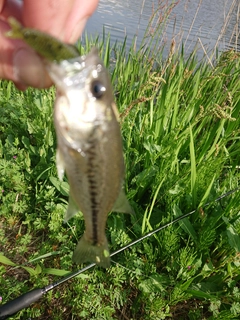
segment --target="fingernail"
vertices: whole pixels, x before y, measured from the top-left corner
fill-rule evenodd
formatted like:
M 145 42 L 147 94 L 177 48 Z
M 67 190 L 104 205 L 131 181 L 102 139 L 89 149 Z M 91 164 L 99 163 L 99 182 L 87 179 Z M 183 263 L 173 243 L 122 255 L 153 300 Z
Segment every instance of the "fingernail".
M 27 48 L 21 48 L 14 54 L 13 63 L 13 69 L 14 75 L 16 82 L 24 86 L 30 86 L 38 88 L 43 88 L 49 86 L 51 82 L 46 72 L 42 61 L 40 57 L 39 57 L 32 51 Z
M 80 20 L 76 25 L 71 34 L 69 39 L 65 39 L 71 43 L 73 43 L 77 41 L 80 37 L 85 26 L 88 19 L 87 18 L 83 18 L 85 19 Z

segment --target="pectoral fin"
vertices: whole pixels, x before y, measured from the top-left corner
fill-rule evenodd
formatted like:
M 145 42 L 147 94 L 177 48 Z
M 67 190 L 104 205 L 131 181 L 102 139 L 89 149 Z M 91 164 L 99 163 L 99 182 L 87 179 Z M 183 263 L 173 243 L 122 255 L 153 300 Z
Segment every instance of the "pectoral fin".
M 122 188 L 117 199 L 115 203 L 112 211 L 114 211 L 124 213 L 134 214 L 134 211 L 130 205 L 126 196 Z
M 64 161 L 61 153 L 58 147 L 56 154 L 56 163 L 58 175 L 59 179 L 62 181 L 63 179 L 65 167 Z
M 70 192 L 69 201 L 66 213 L 65 212 L 64 222 L 66 222 L 71 218 L 78 212 L 79 212 L 79 209 L 75 203 L 71 196 L 71 190 Z

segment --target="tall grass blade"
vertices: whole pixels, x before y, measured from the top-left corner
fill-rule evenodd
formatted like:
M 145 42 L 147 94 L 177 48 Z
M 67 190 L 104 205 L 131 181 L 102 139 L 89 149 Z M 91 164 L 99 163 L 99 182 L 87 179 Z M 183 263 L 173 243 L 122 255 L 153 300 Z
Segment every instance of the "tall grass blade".
M 190 137 L 190 154 L 191 172 L 191 187 L 192 201 L 193 207 L 196 207 L 197 196 L 196 187 L 196 179 L 197 175 L 196 164 L 195 150 L 194 146 L 194 142 L 192 130 L 191 124 L 189 127 Z
M 7 265 L 11 266 L 15 266 L 17 265 L 8 258 L 4 255 L 2 254 L 0 254 L 0 262 Z

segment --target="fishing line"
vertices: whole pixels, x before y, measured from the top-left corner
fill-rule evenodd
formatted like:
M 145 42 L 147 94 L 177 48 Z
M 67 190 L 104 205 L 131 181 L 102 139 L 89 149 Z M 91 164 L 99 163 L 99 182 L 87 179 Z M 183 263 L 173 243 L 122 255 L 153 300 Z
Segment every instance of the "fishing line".
M 0 307 L 0 319 L 6 319 L 11 316 L 23 309 L 27 307 L 34 302 L 38 300 L 44 295 L 55 288 L 67 281 L 73 278 L 90 269 L 96 265 L 96 263 L 92 263 L 87 266 L 77 271 L 70 273 L 63 278 L 57 281 L 42 288 L 37 288 L 30 291 L 13 300 L 8 302 Z M 181 220 L 190 216 L 198 210 L 198 208 L 186 214 L 180 216 L 168 223 L 150 232 L 145 235 L 121 248 L 110 254 L 110 258 L 120 253 L 142 241 L 145 239 L 150 237 L 156 233 L 176 223 Z M 240 190 L 240 187 L 228 192 L 220 196 L 213 201 L 206 203 L 201 207 L 205 207 L 226 197 Z

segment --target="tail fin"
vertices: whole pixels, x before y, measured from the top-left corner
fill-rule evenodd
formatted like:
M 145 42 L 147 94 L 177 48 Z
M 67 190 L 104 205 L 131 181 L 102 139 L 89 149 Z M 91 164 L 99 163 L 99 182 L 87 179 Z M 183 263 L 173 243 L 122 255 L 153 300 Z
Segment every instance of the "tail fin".
M 104 243 L 101 245 L 93 245 L 86 239 L 85 234 L 83 236 L 78 243 L 72 257 L 73 261 L 74 262 L 79 264 L 84 262 L 88 262 L 95 263 L 102 267 L 106 268 L 110 266 L 110 255 L 108 247 L 108 243 L 106 237 L 105 238 Z
M 22 39 L 23 37 L 22 29 L 23 29 L 22 25 L 13 17 L 9 17 L 8 20 L 9 25 L 11 26 L 11 30 L 7 31 L 5 35 L 10 38 L 17 39 Z

